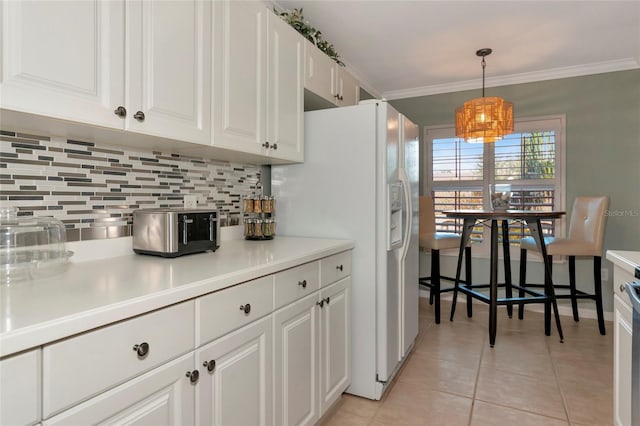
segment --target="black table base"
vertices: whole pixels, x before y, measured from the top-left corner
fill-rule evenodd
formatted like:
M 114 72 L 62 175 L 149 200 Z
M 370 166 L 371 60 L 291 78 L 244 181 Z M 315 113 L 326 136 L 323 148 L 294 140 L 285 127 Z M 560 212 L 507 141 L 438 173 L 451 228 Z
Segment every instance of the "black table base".
M 551 268 L 549 263 L 539 217 L 531 217 L 531 211 L 526 215 L 519 215 L 515 213 L 505 213 L 504 217 L 495 217 L 495 215 L 483 215 L 479 213 L 475 216 L 467 212 L 463 217 L 464 221 L 456 273 L 450 319 L 452 322 L 454 317 L 458 291 L 489 305 L 489 334 L 491 347 L 495 346 L 497 323 L 497 306 L 506 304 L 508 316 L 513 317 L 513 304 L 545 303 L 545 333 L 548 337 L 551 333 L 551 309 L 552 307 L 560 340 L 563 343 L 563 334 L 554 290 L 551 275 Z M 544 261 L 545 271 L 545 283 L 544 292 L 540 292 L 513 284 L 511 280 L 508 219 L 519 219 L 524 221 L 529 228 Z M 461 283 L 460 276 L 464 250 L 470 240 L 472 231 L 477 220 L 491 218 L 490 284 Z M 501 223 L 504 257 L 505 283 L 498 284 L 498 219 Z M 505 298 L 498 298 L 498 288 L 505 288 Z M 472 310 L 471 303 L 467 303 L 467 316 L 472 317 Z M 489 296 L 474 289 L 489 288 Z M 513 297 L 513 289 L 519 291 L 519 297 Z M 448 216 L 455 217 L 455 213 L 447 214 Z M 522 297 L 524 293 L 530 297 Z

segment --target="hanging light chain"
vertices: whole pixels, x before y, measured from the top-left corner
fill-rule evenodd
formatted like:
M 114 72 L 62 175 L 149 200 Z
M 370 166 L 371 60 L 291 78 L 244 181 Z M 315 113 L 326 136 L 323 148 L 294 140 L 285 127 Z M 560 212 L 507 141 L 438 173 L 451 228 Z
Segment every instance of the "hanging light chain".
M 481 63 L 482 67 L 482 96 L 484 99 L 485 95 L 485 72 L 486 64 L 485 57 L 483 54 Z

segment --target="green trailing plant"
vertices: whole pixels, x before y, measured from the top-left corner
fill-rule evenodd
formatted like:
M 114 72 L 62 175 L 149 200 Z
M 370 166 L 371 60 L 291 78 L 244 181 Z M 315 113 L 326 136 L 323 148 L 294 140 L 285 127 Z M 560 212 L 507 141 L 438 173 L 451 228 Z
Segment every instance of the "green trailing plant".
M 346 65 L 339 59 L 339 55 L 332 44 L 322 38 L 322 34 L 319 30 L 310 25 L 309 22 L 304 20 L 303 12 L 303 8 L 295 8 L 291 11 L 287 10 L 280 12 L 274 7 L 274 12 L 297 31 L 331 58 L 339 65 L 344 67 Z

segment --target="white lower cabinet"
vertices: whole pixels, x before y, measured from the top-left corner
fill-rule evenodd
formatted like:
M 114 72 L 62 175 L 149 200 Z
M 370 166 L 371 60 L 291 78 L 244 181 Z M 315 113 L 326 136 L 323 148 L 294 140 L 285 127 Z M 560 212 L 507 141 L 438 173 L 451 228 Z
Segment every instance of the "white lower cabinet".
M 336 283 L 325 288 L 320 291 L 320 303 L 324 302 L 320 310 L 320 335 L 321 339 L 320 348 L 320 395 L 321 399 L 320 406 L 322 414 L 334 403 L 349 385 L 351 376 L 350 367 L 350 331 L 351 327 L 350 308 L 350 284 L 351 278 L 347 277 Z
M 36 349 L 0 360 L 0 425 L 32 425 L 40 420 L 41 371 L 40 366 L 41 351 Z
M 239 426 L 262 425 L 272 425 L 272 339 L 271 316 L 267 316 L 204 346 L 196 350 L 196 364 L 200 372 L 200 382 L 197 387 L 196 422 L 199 425 Z
M 274 424 L 281 426 L 313 424 L 320 416 L 319 380 L 320 352 L 319 328 L 320 324 L 319 293 L 315 293 L 274 312 L 274 370 L 279 372 L 274 379 L 275 385 L 275 401 Z
M 224 289 L 142 315 L 124 320 L 0 360 L 0 420 L 2 425 L 70 425 L 100 424 L 107 425 L 206 425 L 229 426 L 307 425 L 316 423 L 350 384 L 350 252 L 343 252 Z
M 627 293 L 620 286 L 625 283 L 633 281 L 633 275 L 617 267 L 614 270 L 614 322 L 613 327 L 614 333 L 614 417 L 613 421 L 615 426 L 632 426 L 631 420 L 632 408 L 631 392 L 632 386 L 632 354 L 633 312 Z
M 56 416 L 44 421 L 42 425 L 87 425 L 91 424 L 112 425 L 152 425 L 156 426 L 171 425 L 194 425 L 195 389 L 196 385 L 187 374 L 193 370 L 194 362 L 193 352 L 165 364 L 122 385 L 103 393 Z
M 275 378 L 275 425 L 307 425 L 316 422 L 338 398 L 350 384 L 350 276 L 313 294 L 276 311 L 274 315 L 274 336 L 275 354 L 274 371 L 278 372 Z

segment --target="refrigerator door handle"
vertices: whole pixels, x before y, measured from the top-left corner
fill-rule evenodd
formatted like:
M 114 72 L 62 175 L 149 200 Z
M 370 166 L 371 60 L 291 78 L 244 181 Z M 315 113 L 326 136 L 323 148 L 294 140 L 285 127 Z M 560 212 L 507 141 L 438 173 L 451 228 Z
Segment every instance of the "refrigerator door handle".
M 404 192 L 404 207 L 406 216 L 404 232 L 402 238 L 402 253 L 401 258 L 404 259 L 408 250 L 411 230 L 413 226 L 413 217 L 412 213 L 413 209 L 411 196 L 410 189 L 409 180 L 404 169 L 400 169 L 400 178 Z

